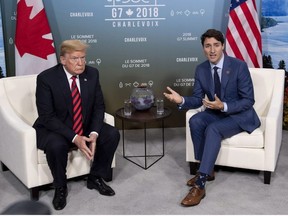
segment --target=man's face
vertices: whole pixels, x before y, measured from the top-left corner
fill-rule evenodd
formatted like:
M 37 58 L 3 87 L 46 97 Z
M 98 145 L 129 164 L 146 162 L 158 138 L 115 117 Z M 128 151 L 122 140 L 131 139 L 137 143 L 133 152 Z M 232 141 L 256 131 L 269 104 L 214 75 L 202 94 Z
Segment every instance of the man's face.
M 224 43 L 222 46 L 222 43 L 214 38 L 214 37 L 210 38 L 206 38 L 203 45 L 204 53 L 208 60 L 213 64 L 217 64 L 220 60 L 222 56 L 224 48 Z
M 72 75 L 79 75 L 83 73 L 85 69 L 85 65 L 86 63 L 85 58 L 86 52 L 84 51 L 73 51 L 75 52 L 67 53 L 63 56 L 60 57 L 61 64 L 63 65 L 68 72 Z

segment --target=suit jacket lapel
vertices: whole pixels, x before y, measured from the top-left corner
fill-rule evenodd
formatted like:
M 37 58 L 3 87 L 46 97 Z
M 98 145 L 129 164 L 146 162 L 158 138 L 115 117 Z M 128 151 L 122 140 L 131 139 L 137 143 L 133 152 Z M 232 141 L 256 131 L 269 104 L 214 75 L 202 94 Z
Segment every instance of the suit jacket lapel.
M 223 66 L 221 78 L 221 94 L 222 98 L 224 97 L 226 85 L 227 85 L 231 71 L 231 64 L 228 58 L 225 55 Z
M 205 77 L 204 79 L 207 83 L 206 84 L 208 87 L 209 92 L 207 96 L 209 99 L 210 100 L 214 100 L 214 81 L 212 77 L 210 64 L 208 60 L 206 61 L 205 70 L 203 72 L 204 77 Z
M 58 85 L 62 87 L 62 92 L 64 96 L 64 100 L 67 105 L 68 109 L 69 112 L 72 117 L 73 115 L 73 107 L 72 102 L 71 91 L 69 83 L 67 79 L 67 77 L 63 68 L 61 64 L 60 67 L 58 71 L 57 72 L 57 79 Z
M 87 111 L 86 109 L 88 106 L 88 80 L 85 72 L 81 74 L 80 73 L 79 77 L 81 92 L 82 106 L 82 110 L 83 120 L 85 119 Z

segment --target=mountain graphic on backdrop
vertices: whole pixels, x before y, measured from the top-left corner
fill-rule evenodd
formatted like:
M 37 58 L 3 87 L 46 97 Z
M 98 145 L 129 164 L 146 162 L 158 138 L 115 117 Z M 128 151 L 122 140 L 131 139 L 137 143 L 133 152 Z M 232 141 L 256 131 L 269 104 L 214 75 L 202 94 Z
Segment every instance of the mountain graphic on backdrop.
M 262 0 L 262 15 L 265 16 L 287 16 L 288 14 L 288 0 Z

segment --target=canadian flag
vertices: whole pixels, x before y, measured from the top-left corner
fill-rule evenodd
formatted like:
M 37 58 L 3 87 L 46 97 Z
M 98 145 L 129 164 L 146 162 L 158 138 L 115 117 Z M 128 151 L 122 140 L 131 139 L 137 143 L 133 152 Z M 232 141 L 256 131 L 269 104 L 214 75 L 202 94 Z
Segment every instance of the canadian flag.
M 15 44 L 15 67 L 17 76 L 22 75 L 34 74 L 38 74 L 44 70 L 57 64 L 57 59 L 52 35 L 46 15 L 43 4 L 42 0 L 17 0 L 17 19 L 16 23 Z

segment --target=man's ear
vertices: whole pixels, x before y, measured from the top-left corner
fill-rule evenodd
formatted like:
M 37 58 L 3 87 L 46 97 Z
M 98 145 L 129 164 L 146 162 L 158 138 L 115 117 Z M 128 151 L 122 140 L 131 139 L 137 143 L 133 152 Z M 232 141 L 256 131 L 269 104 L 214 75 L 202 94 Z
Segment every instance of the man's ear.
M 62 65 L 66 65 L 66 58 L 64 56 L 60 56 L 60 61 Z

